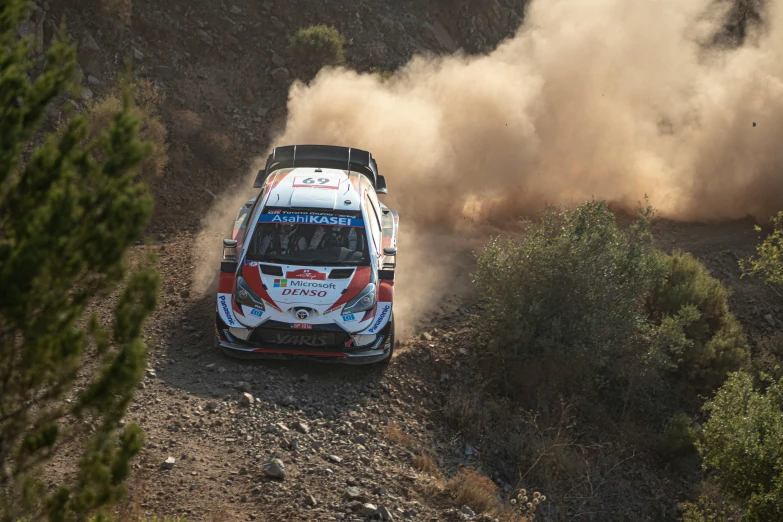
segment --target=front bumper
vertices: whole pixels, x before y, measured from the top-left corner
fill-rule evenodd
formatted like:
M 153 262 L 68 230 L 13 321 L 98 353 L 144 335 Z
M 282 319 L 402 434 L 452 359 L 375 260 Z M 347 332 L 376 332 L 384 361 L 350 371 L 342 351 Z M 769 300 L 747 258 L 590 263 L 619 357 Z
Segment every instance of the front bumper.
M 336 327 L 319 328 L 316 324 L 312 330 L 296 330 L 283 323 L 268 322 L 257 328 L 244 340 L 232 335 L 228 327 L 217 313 L 216 318 L 216 341 L 225 353 L 234 357 L 250 359 L 306 359 L 324 362 L 359 365 L 379 362 L 387 358 L 391 349 L 391 321 L 377 335 L 376 340 L 365 346 L 354 346 L 351 335 Z

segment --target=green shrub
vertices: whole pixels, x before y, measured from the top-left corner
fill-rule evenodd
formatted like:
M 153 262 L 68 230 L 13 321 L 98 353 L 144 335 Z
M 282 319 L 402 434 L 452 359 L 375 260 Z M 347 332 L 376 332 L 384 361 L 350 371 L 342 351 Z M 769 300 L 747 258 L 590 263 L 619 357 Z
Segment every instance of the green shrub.
M 770 220 L 774 228 L 773 232 L 764 239 L 757 247 L 756 255 L 741 259 L 739 263 L 740 267 L 743 272 L 743 276 L 747 274 L 760 277 L 770 283 L 783 283 L 783 210 L 774 215 Z M 760 233 L 762 228 L 756 225 L 755 230 Z
M 647 311 L 649 319 L 656 325 L 661 325 L 687 310 L 690 310 L 688 319 L 680 325 L 685 335 L 684 343 L 672 343 L 666 348 L 670 357 L 682 379 L 701 391 L 708 391 L 717 388 L 725 379 L 728 372 L 745 367 L 749 361 L 749 353 L 746 338 L 738 321 L 728 308 L 729 291 L 721 282 L 709 275 L 704 265 L 687 253 L 675 252 L 670 256 L 659 252 L 655 257 L 667 276 L 656 281 L 647 299 Z
M 752 360 L 753 375 L 765 374 L 769 375 L 772 379 L 777 380 L 783 377 L 783 332 L 779 331 L 773 333 L 758 340 L 754 352 L 754 356 Z
M 662 449 L 669 454 L 678 454 L 688 450 L 692 445 L 692 431 L 693 419 L 685 413 L 678 413 L 671 417 L 667 422 L 663 431 L 662 444 Z
M 619 416 L 626 406 L 611 398 L 635 395 L 646 415 L 653 415 L 661 424 L 678 411 L 696 411 L 698 393 L 714 390 L 725 380 L 727 373 L 744 367 L 748 362 L 748 347 L 740 325 L 728 309 L 728 290 L 691 256 L 677 252 L 671 256 L 653 249 L 649 224 L 652 208 L 641 209 L 638 219 L 627 228 L 620 228 L 605 202 L 590 201 L 572 210 L 546 209 L 539 223 L 527 222 L 523 239 L 491 239 L 478 257 L 475 283 L 486 304 L 478 324 L 479 339 L 489 340 L 487 353 L 507 392 L 530 386 L 531 378 L 555 394 L 574 391 L 584 396 L 587 382 Z
M 650 254 L 651 236 L 648 225 L 651 209 L 643 211 L 639 220 L 626 231 L 620 229 L 605 202 L 591 201 L 571 211 L 547 208 L 539 224 L 529 223 L 525 239 L 492 239 L 478 257 L 475 282 L 487 304 L 482 315 L 482 321 L 494 335 L 503 336 L 498 340 L 504 352 L 517 357 L 552 357 L 570 364 L 584 363 L 589 367 L 606 361 L 607 355 L 627 352 L 639 330 L 642 319 L 640 313 L 641 299 L 652 285 L 656 267 Z
M 298 30 L 290 39 L 290 51 L 295 61 L 309 68 L 318 68 L 328 65 L 339 65 L 344 63 L 344 49 L 345 39 L 335 27 L 318 25 Z
M 715 397 L 704 405 L 704 410 L 710 413 L 710 418 L 705 424 L 696 446 L 704 461 L 704 468 L 718 471 L 711 478 L 721 489 L 743 512 L 741 520 L 751 522 L 783 520 L 783 380 L 771 384 L 764 393 L 755 390 L 751 376 L 743 372 L 734 372 L 718 391 Z

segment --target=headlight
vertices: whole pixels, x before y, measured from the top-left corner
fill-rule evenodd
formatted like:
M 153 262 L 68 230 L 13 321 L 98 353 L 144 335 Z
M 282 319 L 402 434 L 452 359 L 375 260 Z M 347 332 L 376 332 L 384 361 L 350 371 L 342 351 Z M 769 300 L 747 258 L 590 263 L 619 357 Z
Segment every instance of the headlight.
M 371 283 L 354 298 L 347 303 L 342 312 L 344 314 L 362 312 L 371 309 L 375 304 L 376 299 L 375 292 L 375 284 Z
M 240 304 L 263 310 L 265 309 L 262 299 L 253 291 L 245 280 L 241 276 L 237 278 L 236 286 L 235 299 Z

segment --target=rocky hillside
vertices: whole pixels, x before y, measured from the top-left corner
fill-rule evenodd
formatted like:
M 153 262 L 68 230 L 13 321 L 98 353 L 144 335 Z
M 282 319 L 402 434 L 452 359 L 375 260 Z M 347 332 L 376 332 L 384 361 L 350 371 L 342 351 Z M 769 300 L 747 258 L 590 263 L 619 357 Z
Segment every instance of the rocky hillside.
M 78 44 L 84 102 L 101 97 L 128 60 L 145 77 L 151 79 L 164 95 L 163 115 L 169 131 L 171 164 L 166 175 L 155 188 L 158 195 L 156 230 L 194 230 L 198 225 L 192 216 L 200 214 L 200 208 L 211 203 L 238 175 L 245 175 L 254 156 L 265 154 L 271 137 L 285 125 L 287 90 L 296 78 L 308 79 L 302 67 L 290 60 L 287 39 L 299 29 L 315 24 L 335 25 L 345 37 L 347 65 L 361 71 L 389 71 L 406 62 L 414 53 L 455 51 L 480 52 L 492 47 L 520 26 L 525 1 L 515 0 L 485 2 L 432 0 L 425 2 L 403 1 L 272 1 L 238 0 L 226 3 L 209 0 L 155 2 L 148 0 L 133 0 L 126 25 L 99 15 L 92 0 L 64 0 L 40 2 L 25 31 L 40 34 L 44 47 L 51 40 L 61 19 L 66 18 L 70 35 Z M 130 0 L 102 0 L 108 4 L 130 5 Z M 56 120 L 60 106 L 53 106 L 49 117 Z

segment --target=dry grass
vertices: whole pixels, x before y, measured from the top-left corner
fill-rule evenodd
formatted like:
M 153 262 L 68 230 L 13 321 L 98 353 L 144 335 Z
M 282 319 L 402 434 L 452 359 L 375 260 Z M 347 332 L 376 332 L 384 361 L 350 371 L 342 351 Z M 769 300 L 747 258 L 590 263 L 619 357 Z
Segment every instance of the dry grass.
M 196 113 L 189 110 L 180 110 L 174 112 L 172 116 L 172 133 L 178 140 L 188 140 L 199 133 L 203 126 L 203 119 Z
M 127 27 L 131 24 L 133 0 L 99 0 L 99 11 L 101 16 L 105 22 L 110 24 Z
M 458 506 L 466 505 L 476 512 L 490 515 L 503 522 L 528 522 L 533 520 L 535 508 L 542 500 L 536 500 L 535 505 L 531 505 L 531 510 L 526 504 L 528 499 L 520 495 L 519 499 L 514 499 L 513 504 L 503 504 L 499 496 L 496 484 L 489 478 L 482 475 L 474 468 L 465 468 L 446 483 L 446 488 L 452 495 Z M 519 503 L 522 498 L 526 499 L 524 505 Z
M 402 431 L 398 423 L 391 423 L 383 428 L 383 435 L 389 442 L 403 446 L 409 449 L 414 449 L 416 446 L 416 441 L 412 436 Z
M 207 161 L 212 166 L 218 168 L 233 168 L 234 164 L 234 155 L 230 153 L 232 146 L 231 138 L 227 135 L 217 131 L 204 129 L 197 135 L 197 142 L 194 146 L 193 150 L 198 152 L 200 157 Z
M 158 111 L 163 98 L 156 87 L 148 80 L 141 80 L 135 84 L 136 89 L 135 104 L 131 111 L 132 115 L 139 119 L 140 123 L 139 134 L 140 138 L 151 143 L 153 147 L 152 153 L 142 162 L 139 174 L 142 181 L 151 181 L 161 176 L 169 162 L 165 127 L 159 118 Z M 89 109 L 89 115 L 92 125 L 91 130 L 93 138 L 108 129 L 114 116 L 122 110 L 122 101 L 119 92 L 110 92 L 102 99 L 92 104 Z
M 482 475 L 476 470 L 472 468 L 466 468 L 461 471 L 447 483 L 446 487 L 452 494 L 459 505 L 466 505 L 476 512 L 481 513 L 491 513 L 496 511 L 500 504 L 497 494 L 497 487 L 491 479 Z
M 447 422 L 467 435 L 472 436 L 479 436 L 482 430 L 489 422 L 487 406 L 483 403 L 481 394 L 475 393 L 471 393 L 458 386 L 451 389 L 447 398 L 443 413 Z
M 413 457 L 412 462 L 413 467 L 420 471 L 434 476 L 439 473 L 439 467 L 437 463 L 433 457 L 427 454 L 417 455 Z

